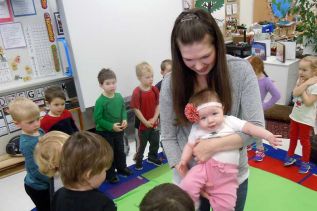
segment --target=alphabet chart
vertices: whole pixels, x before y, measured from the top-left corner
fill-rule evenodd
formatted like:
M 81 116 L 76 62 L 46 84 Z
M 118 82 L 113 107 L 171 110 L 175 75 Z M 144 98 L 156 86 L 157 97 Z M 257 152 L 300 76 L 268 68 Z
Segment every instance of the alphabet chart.
M 47 31 L 45 27 L 45 25 L 39 24 L 37 25 L 29 25 L 25 28 L 25 32 L 26 38 L 29 48 L 29 53 L 32 60 L 32 65 L 34 66 L 34 70 L 35 76 L 48 76 L 56 73 L 53 61 L 53 59 L 51 51 L 51 45 L 47 40 Z

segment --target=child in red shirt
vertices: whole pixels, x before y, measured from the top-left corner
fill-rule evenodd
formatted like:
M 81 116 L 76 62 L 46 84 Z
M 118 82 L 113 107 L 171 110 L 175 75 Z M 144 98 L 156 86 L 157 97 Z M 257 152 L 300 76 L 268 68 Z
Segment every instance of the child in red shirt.
M 56 130 L 59 131 L 66 133 L 70 135 L 77 131 L 78 131 L 78 129 L 72 117 L 72 115 L 69 111 L 65 109 L 65 105 L 66 97 L 64 92 L 61 87 L 55 86 L 49 86 L 45 91 L 45 100 L 49 107 L 49 111 L 48 112 L 41 120 L 41 127 L 45 132 L 46 133 L 50 131 Z
M 137 144 L 136 154 L 134 160 L 136 161 L 135 170 L 142 170 L 143 168 L 142 161 L 144 152 L 148 141 L 149 141 L 150 145 L 147 161 L 155 165 L 160 165 L 163 163 L 158 159 L 159 139 L 159 131 L 157 128 L 159 112 L 159 93 L 158 89 L 154 86 L 152 86 L 153 82 L 153 71 L 151 66 L 146 62 L 142 62 L 136 66 L 136 74 L 140 83 L 140 85 L 134 89 L 131 100 L 130 107 L 134 110 L 136 117 L 140 120 L 140 124 L 138 128 L 139 143 Z

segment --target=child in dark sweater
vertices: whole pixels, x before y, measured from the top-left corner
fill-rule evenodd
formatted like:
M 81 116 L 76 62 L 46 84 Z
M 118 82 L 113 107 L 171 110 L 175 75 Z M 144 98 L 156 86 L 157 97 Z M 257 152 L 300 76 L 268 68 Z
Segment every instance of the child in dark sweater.
M 85 131 L 81 131 L 73 134 L 66 142 L 63 146 L 61 154 L 59 170 L 64 187 L 60 188 L 54 195 L 52 206 L 52 211 L 64 211 L 68 210 L 85 211 L 116 211 L 117 209 L 113 201 L 97 189 L 105 179 L 106 175 L 106 171 L 111 165 L 113 157 L 113 152 L 109 144 L 99 135 Z

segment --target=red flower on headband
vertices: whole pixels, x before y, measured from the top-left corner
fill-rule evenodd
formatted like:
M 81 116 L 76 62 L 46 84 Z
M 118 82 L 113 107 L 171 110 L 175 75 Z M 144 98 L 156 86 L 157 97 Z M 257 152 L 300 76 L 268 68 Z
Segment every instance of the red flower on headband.
M 186 117 L 191 123 L 195 123 L 199 121 L 199 114 L 195 105 L 191 103 L 188 103 L 185 107 L 185 108 L 184 112 Z

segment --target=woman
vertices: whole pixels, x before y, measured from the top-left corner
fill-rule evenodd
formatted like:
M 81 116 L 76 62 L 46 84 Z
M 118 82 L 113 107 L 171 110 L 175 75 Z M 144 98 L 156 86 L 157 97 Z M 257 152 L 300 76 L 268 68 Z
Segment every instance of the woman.
M 173 67 L 172 74 L 167 75 L 164 79 L 161 90 L 160 99 L 160 108 L 162 140 L 164 150 L 166 154 L 170 167 L 174 167 L 180 160 L 182 151 L 188 137 L 191 126 L 184 114 L 184 109 L 190 97 L 195 93 L 203 89 L 207 88 L 215 90 L 218 94 L 224 106 L 224 112 L 229 115 L 232 115 L 250 122 L 257 125 L 264 126 L 264 121 L 259 89 L 256 77 L 248 61 L 230 56 L 226 56 L 224 42 L 221 32 L 217 24 L 211 15 L 200 9 L 194 9 L 181 13 L 176 20 L 173 29 L 171 39 L 171 44 Z M 245 146 L 251 144 L 253 139 L 249 136 L 243 133 L 239 133 L 220 138 L 215 138 L 210 141 L 199 141 L 193 150 L 196 161 L 203 162 L 207 160 L 214 154 L 221 151 L 243 148 L 240 152 L 239 171 L 237 196 L 237 200 L 235 210 L 243 211 L 247 192 L 248 178 L 249 173 Z M 180 178 L 174 169 L 174 182 L 179 182 Z M 209 210 L 209 206 L 205 207 L 206 200 L 203 200 L 201 210 Z

